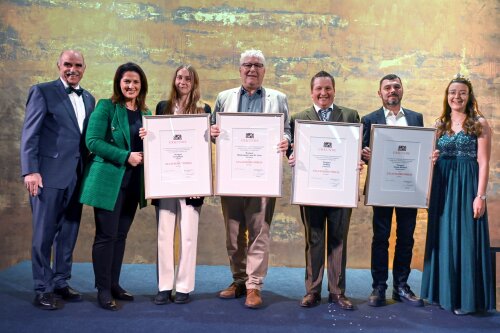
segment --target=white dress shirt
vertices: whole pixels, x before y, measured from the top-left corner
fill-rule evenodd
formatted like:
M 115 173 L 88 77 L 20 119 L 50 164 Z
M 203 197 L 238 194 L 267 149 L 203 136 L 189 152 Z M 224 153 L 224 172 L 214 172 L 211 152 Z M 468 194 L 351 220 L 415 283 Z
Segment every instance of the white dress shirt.
M 395 126 L 408 126 L 408 125 L 404 112 L 402 108 L 401 107 L 399 111 L 396 116 L 392 111 L 387 109 L 384 106 L 383 108 L 387 126 L 388 125 Z
M 85 111 L 85 107 L 82 96 L 78 96 L 75 92 L 72 92 L 72 93 L 68 95 L 73 106 L 78 123 L 81 133 L 83 130 L 83 126 L 86 114 Z M 65 88 L 68 88 L 69 86 L 65 81 L 61 79 L 63 83 Z M 79 85 L 74 89 L 80 89 Z

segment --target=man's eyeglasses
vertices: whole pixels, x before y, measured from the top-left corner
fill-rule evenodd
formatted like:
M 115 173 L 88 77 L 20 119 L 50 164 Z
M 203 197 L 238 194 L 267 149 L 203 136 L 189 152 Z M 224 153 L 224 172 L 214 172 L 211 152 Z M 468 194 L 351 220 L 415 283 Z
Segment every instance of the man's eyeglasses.
M 264 66 L 264 64 L 260 63 L 245 63 L 241 64 L 242 68 L 243 66 L 244 68 L 249 70 L 250 69 L 254 66 L 256 67 L 254 68 L 263 68 Z

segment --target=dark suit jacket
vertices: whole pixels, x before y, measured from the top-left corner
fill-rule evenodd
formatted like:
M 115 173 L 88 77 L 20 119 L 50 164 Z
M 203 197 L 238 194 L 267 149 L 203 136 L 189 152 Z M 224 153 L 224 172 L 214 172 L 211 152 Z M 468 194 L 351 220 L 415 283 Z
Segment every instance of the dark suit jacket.
M 21 143 L 20 147 L 22 176 L 33 173 L 41 173 L 43 185 L 47 187 L 62 189 L 66 188 L 72 179 L 78 167 L 83 170 L 85 160 L 88 154 L 84 142 L 85 132 L 90 114 L 93 110 L 95 105 L 95 99 L 89 92 L 84 90 L 82 96 L 85 107 L 86 116 L 82 134 L 80 130 L 74 108 L 61 80 L 58 79 L 54 81 L 38 84 L 31 87 L 27 101 L 25 118 L 22 131 Z
M 170 100 L 163 100 L 158 103 L 156 107 L 156 111 L 155 114 L 158 115 L 163 115 L 167 114 L 167 111 L 170 107 Z M 197 199 L 186 198 L 186 204 L 191 206 L 198 207 L 202 205 L 204 201 L 204 197 L 199 197 L 201 198 Z M 211 109 L 209 105 L 205 103 L 204 106 L 204 112 L 209 114 L 211 113 Z M 152 203 L 152 205 L 158 206 L 158 201 L 157 199 L 153 199 L 151 203 Z
M 385 116 L 384 111 L 382 106 L 381 108 L 361 118 L 361 122 L 363 123 L 363 148 L 369 146 L 371 133 L 371 124 L 386 124 Z M 422 127 L 424 126 L 422 114 L 416 112 L 408 109 L 403 109 L 408 126 L 417 126 Z
M 335 122 L 357 123 L 361 122 L 357 111 L 346 107 L 338 106 L 334 104 L 333 109 L 328 120 L 328 121 Z M 294 141 L 294 134 L 295 120 L 305 120 L 320 121 L 320 120 L 314 106 L 311 107 L 301 112 L 296 113 L 291 116 L 290 125 L 291 130 L 292 144 Z M 289 156 L 292 151 L 290 148 L 286 155 Z

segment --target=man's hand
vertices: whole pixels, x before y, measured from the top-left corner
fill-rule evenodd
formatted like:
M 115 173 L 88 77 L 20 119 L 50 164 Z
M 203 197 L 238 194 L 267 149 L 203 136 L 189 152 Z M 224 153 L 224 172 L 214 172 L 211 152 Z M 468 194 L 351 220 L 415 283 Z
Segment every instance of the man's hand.
M 369 147 L 366 147 L 362 149 L 362 158 L 367 161 L 369 161 L 371 157 L 371 151 Z
M 38 195 L 38 192 L 39 188 L 43 188 L 42 178 L 40 174 L 41 173 L 33 173 L 26 175 L 24 178 L 24 183 L 30 195 L 34 197 Z
M 220 129 L 218 125 L 214 124 L 215 125 L 211 125 L 210 129 L 210 133 L 212 140 L 215 140 L 220 134 Z

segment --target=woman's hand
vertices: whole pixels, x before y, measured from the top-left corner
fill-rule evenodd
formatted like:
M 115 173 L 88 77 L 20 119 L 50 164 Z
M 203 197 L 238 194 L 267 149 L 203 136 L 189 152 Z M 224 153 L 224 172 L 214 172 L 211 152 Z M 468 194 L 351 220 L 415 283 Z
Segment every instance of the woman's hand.
M 361 172 L 364 168 L 365 162 L 362 160 L 360 160 L 358 164 L 358 170 L 360 174 Z
M 439 157 L 440 153 L 440 151 L 436 149 L 436 150 L 433 151 L 432 156 L 432 160 L 434 166 Z
M 129 158 L 128 157 L 128 162 L 131 166 L 135 167 L 143 163 L 143 153 L 141 152 L 131 152 Z
M 280 142 L 277 147 L 278 151 L 278 152 L 282 152 L 284 155 L 288 149 L 289 145 L 288 139 L 284 138 Z
M 473 209 L 474 219 L 476 219 L 480 218 L 484 215 L 486 207 L 486 200 L 481 199 L 478 195 L 474 200 L 473 203 Z
M 147 130 L 145 128 L 141 127 L 139 130 L 139 138 L 140 136 L 141 140 L 145 140 L 143 139 L 145 138 L 147 134 Z

